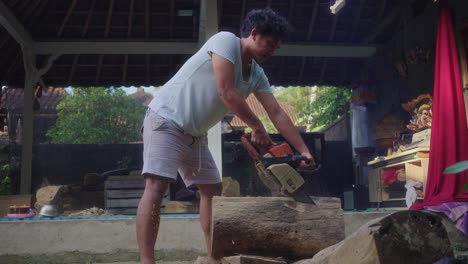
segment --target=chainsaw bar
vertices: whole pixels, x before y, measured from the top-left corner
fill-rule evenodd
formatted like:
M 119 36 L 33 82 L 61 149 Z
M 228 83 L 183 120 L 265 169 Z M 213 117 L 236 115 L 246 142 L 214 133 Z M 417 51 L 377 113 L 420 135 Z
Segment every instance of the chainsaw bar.
M 292 194 L 290 194 L 296 202 L 300 202 L 305 203 L 317 205 L 316 204 L 307 194 L 305 194 L 303 190 L 298 190 L 298 191 Z

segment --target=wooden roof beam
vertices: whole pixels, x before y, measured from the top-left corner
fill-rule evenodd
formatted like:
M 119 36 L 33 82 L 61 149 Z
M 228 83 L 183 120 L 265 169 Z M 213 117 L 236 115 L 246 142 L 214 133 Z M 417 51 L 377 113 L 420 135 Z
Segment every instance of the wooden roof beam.
M 316 0 L 314 4 L 313 12 L 309 23 L 307 35 L 306 40 L 309 41 L 310 41 L 312 36 L 313 30 L 317 16 L 318 11 L 319 7 L 319 0 Z M 301 60 L 301 67 L 299 73 L 298 82 L 301 83 L 303 79 L 304 71 L 305 71 L 306 57 L 302 57 Z
M 145 37 L 148 38 L 149 38 L 150 34 L 150 11 L 149 0 L 145 0 L 145 8 L 144 13 L 145 19 L 144 17 L 145 23 Z
M 292 56 L 315 57 L 344 57 L 355 58 L 370 57 L 376 52 L 376 48 L 373 46 L 350 46 L 328 45 L 304 45 L 286 44 L 281 46 L 281 48 L 275 52 L 275 55 L 280 56 Z
M 366 0 L 360 0 L 359 3 L 358 9 L 354 18 L 353 22 L 352 29 L 350 37 L 351 41 L 354 41 L 357 31 L 359 25 L 359 21 L 361 16 L 363 7 Z M 385 0 L 382 0 L 382 2 L 385 2 Z M 379 15 L 381 15 L 380 13 Z
M 129 9 L 128 26 L 127 33 L 127 37 L 131 37 L 133 25 L 134 6 L 134 0 L 131 0 L 130 3 Z
M 49 42 L 45 41 L 43 42 L 36 42 L 35 51 L 38 54 L 52 54 L 56 53 L 65 54 L 192 54 L 197 51 L 197 43 L 189 42 L 108 42 L 104 41 L 74 42 Z M 325 57 L 340 57 L 359 58 L 372 56 L 377 49 L 373 46 L 350 46 L 328 45 L 307 45 L 285 44 L 276 52 L 276 56 L 286 56 Z
M 134 9 L 134 0 L 131 0 L 130 2 L 129 13 L 128 22 L 127 37 L 130 38 L 132 34 L 133 21 Z M 126 83 L 127 79 L 128 65 L 128 56 L 127 53 L 124 57 L 124 63 L 122 67 L 122 83 Z
M 290 24 L 294 13 L 295 5 L 295 0 L 290 0 L 289 2 L 289 6 L 287 20 Z M 284 74 L 284 70 L 286 62 L 286 58 L 282 56 L 280 70 L 278 75 L 280 79 L 281 78 L 282 78 Z
M 322 65 L 319 79 L 318 84 L 322 84 L 324 76 L 325 76 L 326 69 L 328 65 L 328 58 L 324 58 L 323 60 L 323 64 Z
M 354 18 L 352 27 L 352 31 L 350 35 L 350 40 L 353 41 L 355 40 L 359 24 L 359 22 L 365 2 L 367 0 L 360 0 L 359 3 L 358 9 Z M 346 76 L 348 72 L 348 68 L 349 60 L 347 57 L 342 64 L 342 68 L 340 76 L 340 82 L 342 85 L 345 81 Z M 381 4 L 381 6 L 379 12 L 379 16 L 377 17 L 381 17 L 382 14 L 380 13 L 383 9 Z M 382 3 L 383 1 L 385 6 L 385 0 L 382 0 Z
M 361 42 L 362 44 L 366 44 L 370 43 L 387 27 L 398 18 L 402 11 L 408 3 L 405 3 L 405 1 L 401 1 L 403 2 L 399 5 L 394 7 L 391 12 L 387 14 L 387 16 L 383 18 L 381 23 L 377 24 L 374 28 L 367 36 L 363 38 Z M 382 5 L 379 14 L 383 14 L 383 10 L 385 10 L 385 6 Z M 413 1 L 409 1 L 410 4 Z
M 68 85 L 72 85 L 72 81 L 75 73 L 79 58 L 79 55 L 75 55 L 72 63 L 70 71 L 68 76 L 67 83 Z
M 336 31 L 337 24 L 338 22 L 338 18 L 340 13 L 338 13 L 334 15 L 332 22 L 332 24 L 329 37 L 329 41 L 332 41 L 335 35 Z
M 88 30 L 89 26 L 90 22 L 91 24 L 92 15 L 93 15 L 96 3 L 96 0 L 93 0 L 89 11 L 87 16 L 86 21 L 81 34 L 81 37 L 85 37 L 86 34 Z
M 337 26 L 338 20 L 340 13 L 336 13 L 333 17 L 332 24 L 329 37 L 328 40 L 331 41 L 332 41 L 335 35 Z M 323 65 L 322 63 L 321 71 L 318 84 L 319 83 L 320 85 L 323 81 L 323 79 L 327 70 L 328 65 L 328 61 L 329 57 L 325 57 L 323 60 Z
M 1 81 L 0 83 L 4 83 L 5 81 L 10 79 L 11 76 L 15 71 L 21 64 L 22 57 L 22 53 L 20 49 L 18 49 L 16 53 L 15 57 L 12 62 L 7 69 L 3 74 L 1 79 L 0 80 Z
M 314 7 L 312 15 L 310 21 L 308 29 L 309 29 L 307 34 L 307 38 L 308 42 L 310 40 L 312 36 L 313 30 L 317 16 L 319 7 L 319 0 L 316 0 L 314 4 Z
M 65 26 L 68 21 L 69 17 L 70 17 L 75 6 L 77 2 L 77 0 L 73 0 L 73 1 L 70 5 L 59 29 L 59 30 L 56 35 L 58 37 L 60 37 L 62 34 Z
M 114 0 L 111 0 L 110 2 L 108 11 L 106 21 L 104 36 L 106 39 L 108 36 L 110 31 L 110 27 L 112 19 L 114 3 Z
M 239 21 L 240 23 L 239 24 L 241 25 L 245 17 L 246 9 L 246 0 L 242 0 L 240 15 L 240 21 Z
M 16 17 L 10 9 L 0 0 L 0 23 L 18 43 L 22 46 L 27 46 L 31 47 L 34 45 L 34 41 L 30 33 L 26 30 L 22 24 Z
M 175 20 L 175 16 L 177 15 L 175 11 L 175 2 L 177 1 L 170 1 L 170 5 L 169 20 L 169 29 L 168 27 L 169 33 L 169 37 L 172 38 L 173 36 L 174 26 Z
M 197 49 L 197 43 L 175 42 L 110 42 L 106 41 L 88 42 L 62 42 L 59 41 L 55 42 L 37 42 L 35 49 L 36 54 L 49 54 L 53 53 L 68 54 L 194 54 Z

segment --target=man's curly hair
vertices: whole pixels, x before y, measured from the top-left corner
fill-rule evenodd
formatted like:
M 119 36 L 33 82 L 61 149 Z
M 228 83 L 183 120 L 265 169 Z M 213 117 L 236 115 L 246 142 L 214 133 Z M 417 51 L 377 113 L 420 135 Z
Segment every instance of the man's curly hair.
M 289 24 L 285 18 L 277 14 L 276 12 L 269 8 L 264 9 L 255 9 L 250 11 L 246 16 L 242 24 L 240 29 L 240 33 L 241 37 L 245 38 L 249 36 L 252 29 L 256 28 L 257 32 L 263 35 L 271 35 L 277 37 L 284 41 L 287 37 L 290 29 Z

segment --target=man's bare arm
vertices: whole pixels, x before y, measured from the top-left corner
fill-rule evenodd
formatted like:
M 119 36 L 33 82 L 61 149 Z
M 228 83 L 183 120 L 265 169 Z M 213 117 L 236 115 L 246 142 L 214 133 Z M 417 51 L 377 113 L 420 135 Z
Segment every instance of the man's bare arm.
M 265 109 L 270 119 L 273 123 L 277 129 L 280 134 L 302 155 L 306 156 L 310 160 L 312 164 L 308 164 L 308 166 L 315 166 L 314 160 L 308 148 L 304 142 L 298 130 L 294 125 L 289 117 L 280 106 L 275 97 L 270 93 L 256 93 L 255 95 L 256 97 Z
M 261 146 L 267 146 L 273 144 L 262 123 L 249 107 L 242 95 L 235 85 L 234 78 L 234 64 L 228 60 L 216 54 L 212 54 L 212 60 L 217 86 L 218 94 L 223 102 L 230 110 L 250 127 L 252 128 L 252 141 Z

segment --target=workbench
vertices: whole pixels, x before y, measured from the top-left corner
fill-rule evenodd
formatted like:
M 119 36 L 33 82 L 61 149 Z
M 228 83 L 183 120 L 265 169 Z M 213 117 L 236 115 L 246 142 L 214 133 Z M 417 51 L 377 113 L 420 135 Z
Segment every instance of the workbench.
M 404 187 L 406 181 L 402 181 L 401 178 L 410 179 L 417 182 L 422 183 L 422 190 L 418 196 L 418 199 L 422 199 L 427 178 L 429 158 L 429 147 L 419 147 L 385 157 L 379 157 L 367 163 L 370 168 L 368 174 L 369 200 L 371 206 L 377 204 L 379 207 L 381 203 L 398 201 L 404 203 L 398 203 L 404 205 L 406 190 Z M 382 174 L 386 171 L 391 169 L 397 170 L 400 172 L 406 174 L 406 177 L 401 177 L 394 183 L 386 187 L 382 180 Z

